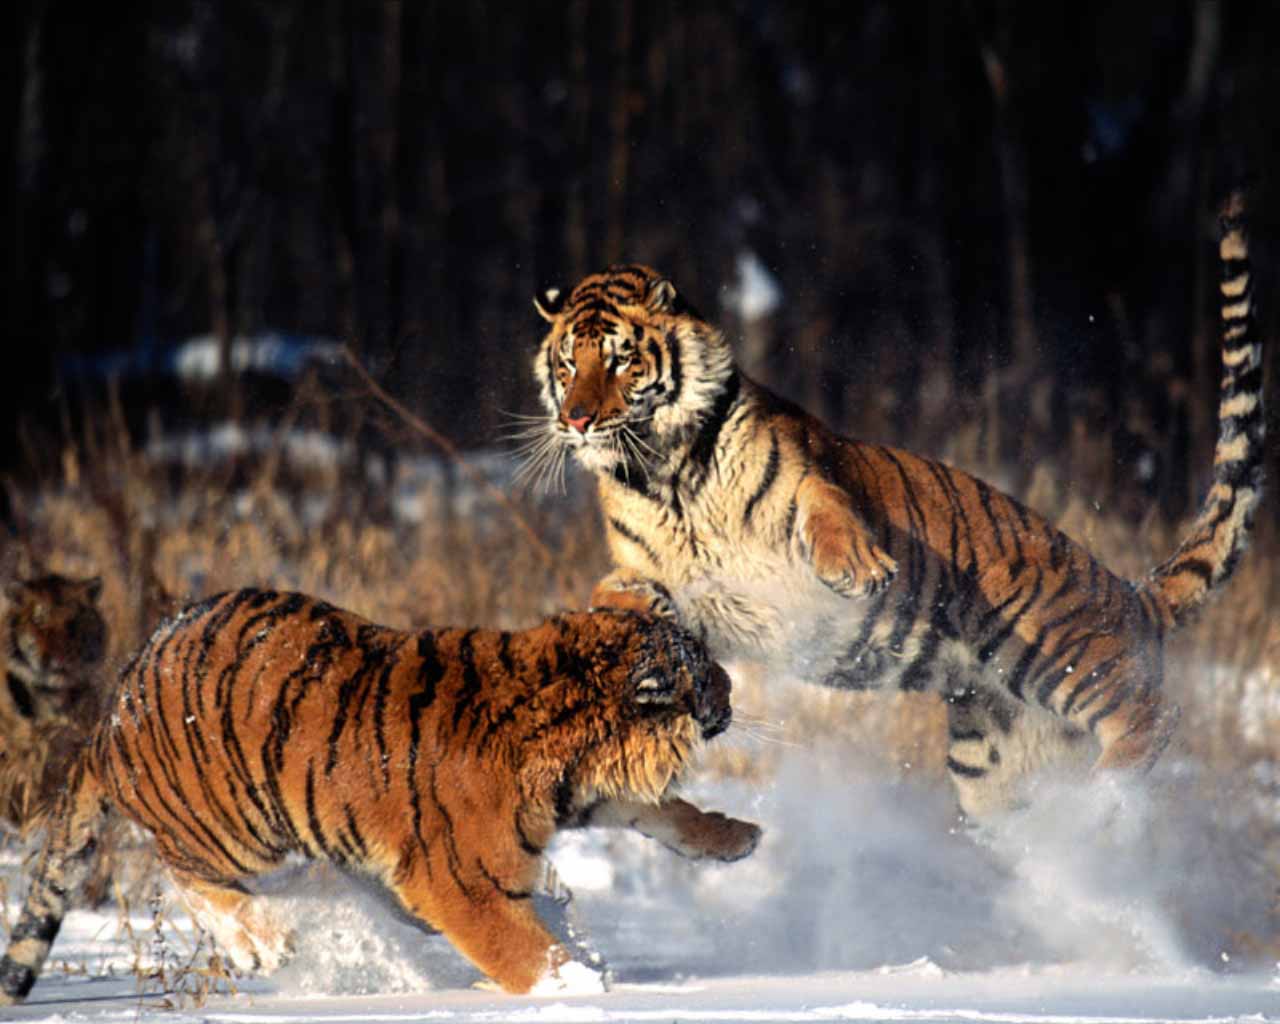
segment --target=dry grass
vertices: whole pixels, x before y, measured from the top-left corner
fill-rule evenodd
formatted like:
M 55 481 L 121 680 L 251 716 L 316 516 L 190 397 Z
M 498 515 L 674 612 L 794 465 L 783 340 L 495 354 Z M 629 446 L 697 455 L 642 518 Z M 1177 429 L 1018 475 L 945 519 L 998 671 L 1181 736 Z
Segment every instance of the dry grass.
M 379 489 L 347 472 L 317 470 L 283 484 L 279 459 L 208 471 L 177 470 L 150 464 L 107 424 L 94 443 L 69 445 L 59 454 L 57 471 L 8 491 L 20 539 L 0 553 L 0 566 L 34 559 L 53 572 L 104 577 L 102 605 L 110 632 L 108 659 L 113 673 L 173 604 L 246 584 L 303 590 L 397 627 L 470 622 L 521 628 L 556 610 L 580 605 L 608 564 L 596 511 L 586 497 L 565 524 L 563 502 L 534 502 L 516 495 L 514 507 L 556 556 L 550 564 L 506 506 L 440 488 L 419 495 L 424 512 L 417 524 L 392 519 Z M 1229 588 L 1167 652 L 1167 687 L 1185 713 L 1172 753 L 1203 765 L 1199 786 L 1244 779 L 1269 799 L 1223 810 L 1235 826 L 1256 835 L 1261 854 L 1280 864 L 1280 837 L 1270 809 L 1280 778 L 1273 770 L 1280 752 L 1280 623 L 1271 612 L 1280 588 L 1280 539 L 1265 525 Z M 769 680 L 746 672 L 736 681 L 737 740 L 712 746 L 706 767 L 712 774 L 766 783 L 791 746 L 837 736 L 885 771 L 943 777 L 946 719 L 940 701 L 928 695 L 853 695 L 794 685 L 781 690 Z M 1179 526 L 1153 518 L 1137 524 L 1104 514 L 1078 491 L 1064 492 L 1047 474 L 1036 474 L 1025 497 L 1122 574 L 1140 575 L 1172 550 Z M 194 957 L 151 982 L 165 990 L 220 982 L 216 977 L 192 976 Z M 1274 939 L 1253 936 L 1240 944 L 1271 949 Z M 966 468 L 999 481 L 978 462 L 957 458 Z
M 104 577 L 103 608 L 110 632 L 108 663 L 117 669 L 155 624 L 176 605 L 230 588 L 251 585 L 303 590 L 397 627 L 466 622 L 520 628 L 556 610 L 580 605 L 608 564 L 596 511 L 586 497 L 570 523 L 563 522 L 563 505 L 517 497 L 511 505 L 439 488 L 417 495 L 423 515 L 416 524 L 392 520 L 374 487 L 342 473 L 310 470 L 310 478 L 281 486 L 278 459 L 201 473 L 155 466 L 134 451 L 109 422 L 93 444 L 67 445 L 57 463 L 61 470 L 33 486 L 9 486 L 22 552 L 0 552 L 0 566 L 34 559 L 53 571 Z M 1177 747 L 1220 774 L 1236 776 L 1275 759 L 1280 711 L 1280 619 L 1270 613 L 1280 592 L 1277 532 L 1265 524 L 1231 584 L 1167 653 L 1167 687 L 1185 712 Z M 760 742 L 750 758 L 730 749 L 711 759 L 726 772 L 758 774 L 772 747 L 838 733 L 896 771 L 942 773 L 944 719 L 935 699 L 919 695 L 850 695 L 801 686 L 777 695 L 769 681 L 745 673 L 739 681 L 737 703 Z M 1065 491 L 1044 472 L 1034 474 L 1026 499 L 1123 575 L 1140 576 L 1173 548 L 1180 526 L 1152 517 L 1138 525 L 1104 513 L 1079 490 Z M 960 438 L 960 461 L 974 453 Z M 556 555 L 550 564 L 541 549 L 544 542 Z M 1000 479 L 969 461 L 965 468 Z

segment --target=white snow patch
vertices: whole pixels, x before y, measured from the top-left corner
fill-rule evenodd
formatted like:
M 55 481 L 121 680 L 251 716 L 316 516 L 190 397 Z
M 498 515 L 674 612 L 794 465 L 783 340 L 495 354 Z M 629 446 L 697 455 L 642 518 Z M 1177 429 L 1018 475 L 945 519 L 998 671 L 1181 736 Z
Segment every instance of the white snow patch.
M 555 972 L 549 971 L 534 985 L 529 994 L 537 997 L 571 995 L 598 995 L 605 992 L 604 975 L 578 962 L 563 963 Z M 595 1016 L 581 1017 L 576 1015 L 572 1017 L 558 1019 L 599 1019 Z M 584 1007 L 578 1009 L 600 1013 L 597 1009 Z
M 311 340 L 302 343 L 271 331 L 250 337 L 240 336 L 232 339 L 230 353 L 231 369 L 236 372 L 250 371 L 294 377 L 307 362 L 337 359 L 343 348 L 337 341 Z M 185 379 L 213 380 L 221 373 L 221 342 L 215 335 L 201 335 L 189 339 L 177 347 L 173 354 L 174 373 Z
M 745 322 L 760 319 L 773 313 L 781 304 L 783 292 L 777 279 L 751 249 L 742 249 L 737 253 L 736 262 L 737 279 L 733 285 L 725 290 L 723 301 L 724 307 Z

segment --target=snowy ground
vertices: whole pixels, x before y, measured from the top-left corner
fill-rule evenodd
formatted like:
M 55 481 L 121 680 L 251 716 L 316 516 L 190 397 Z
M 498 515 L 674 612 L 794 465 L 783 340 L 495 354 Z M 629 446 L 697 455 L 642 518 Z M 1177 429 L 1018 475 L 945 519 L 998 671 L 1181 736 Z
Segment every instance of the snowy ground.
M 1241 935 L 1261 934 L 1276 884 L 1244 839 L 1221 827 L 1221 807 L 1190 798 L 1189 767 L 1172 767 L 1143 790 L 1045 785 L 1032 807 L 979 837 L 955 828 L 949 796 L 941 786 L 889 781 L 858 769 L 833 751 L 795 750 L 769 785 L 722 784 L 692 787 L 701 801 L 765 823 L 767 836 L 755 858 L 735 865 L 689 865 L 636 835 L 594 832 L 565 835 L 552 850 L 557 869 L 576 892 L 577 912 L 615 972 L 615 989 L 604 996 L 517 999 L 474 989 L 478 976 L 439 937 L 423 935 L 395 917 L 379 901 L 331 873 L 295 870 L 271 898 L 298 933 L 299 955 L 271 980 L 242 979 L 233 995 L 223 986 L 202 1005 L 169 994 L 159 975 L 139 985 L 134 966 L 161 967 L 171 980 L 190 959 L 194 939 L 179 913 L 157 930 L 145 905 L 125 928 L 114 909 L 70 914 L 48 970 L 24 1007 L 0 1011 L 0 1019 L 43 1021 L 212 1021 L 236 1024 L 360 1021 L 1038 1021 L 1280 1021 L 1280 982 L 1274 965 L 1257 958 L 1245 972 L 1228 951 Z M 23 884 L 9 885 L 10 921 Z

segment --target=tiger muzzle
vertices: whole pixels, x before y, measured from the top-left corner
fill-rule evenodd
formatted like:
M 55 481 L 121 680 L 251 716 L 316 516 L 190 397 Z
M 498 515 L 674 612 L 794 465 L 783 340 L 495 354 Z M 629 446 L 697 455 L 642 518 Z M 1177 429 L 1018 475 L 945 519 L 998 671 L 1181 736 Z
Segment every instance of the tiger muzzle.
M 709 662 L 706 672 L 700 676 L 696 692 L 697 697 L 696 716 L 702 728 L 703 739 L 708 740 L 724 732 L 732 721 L 732 713 L 730 700 L 731 682 L 727 673 L 718 663 Z

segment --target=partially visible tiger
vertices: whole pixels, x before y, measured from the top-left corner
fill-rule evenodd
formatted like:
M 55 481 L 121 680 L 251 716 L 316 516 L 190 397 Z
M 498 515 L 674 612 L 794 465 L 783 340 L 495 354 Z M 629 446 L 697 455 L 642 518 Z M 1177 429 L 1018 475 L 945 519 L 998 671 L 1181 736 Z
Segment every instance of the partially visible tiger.
M 0 969 L 0 1003 L 19 1001 L 28 993 L 62 922 L 69 896 L 90 868 L 105 815 L 112 806 L 153 833 L 159 854 L 194 913 L 239 967 L 271 969 L 287 950 L 287 936 L 256 908 L 242 881 L 274 868 L 291 852 L 326 859 L 381 884 L 413 919 L 446 935 L 459 951 L 507 991 L 545 990 L 585 971 L 533 913 L 531 896 L 551 837 L 605 799 L 645 808 L 658 805 L 702 746 L 731 722 L 729 678 L 697 641 L 675 624 L 616 610 L 562 615 L 524 632 L 448 629 L 411 632 L 388 629 L 302 594 L 244 590 L 213 597 L 163 624 L 123 672 L 113 708 L 78 761 Z
M 106 627 L 97 605 L 101 590 L 101 579 L 78 580 L 52 574 L 24 581 L 12 581 L 4 587 L 8 606 L 4 620 L 5 636 L 2 648 L 4 684 L 0 691 L 0 818 L 18 827 L 29 824 L 46 805 L 64 781 L 69 758 L 83 744 L 98 715 Z
M 549 327 L 534 363 L 548 431 L 534 446 L 535 462 L 573 456 L 595 474 L 615 569 L 596 588 L 592 602 L 673 615 L 704 638 L 715 658 L 753 660 L 837 689 L 939 690 L 947 702 L 950 736 L 948 764 L 963 812 L 976 818 L 1018 801 L 1025 778 L 1045 763 L 1094 744 L 1097 769 L 1147 767 L 1169 741 L 1179 713 L 1161 697 L 1162 641 L 1229 576 L 1242 552 L 1262 489 L 1264 428 L 1261 347 L 1255 335 L 1242 199 L 1233 194 L 1221 216 L 1223 372 L 1212 486 L 1197 518 L 1175 553 L 1143 580 L 1120 579 L 1037 513 L 961 470 L 905 451 L 839 437 L 815 418 L 754 382 L 736 367 L 725 335 L 688 305 L 670 282 L 645 265 L 616 266 L 584 279 L 568 295 L 551 288 L 534 301 Z

